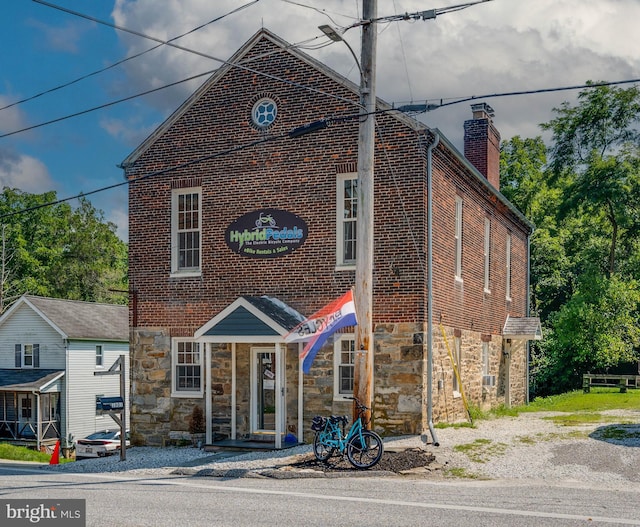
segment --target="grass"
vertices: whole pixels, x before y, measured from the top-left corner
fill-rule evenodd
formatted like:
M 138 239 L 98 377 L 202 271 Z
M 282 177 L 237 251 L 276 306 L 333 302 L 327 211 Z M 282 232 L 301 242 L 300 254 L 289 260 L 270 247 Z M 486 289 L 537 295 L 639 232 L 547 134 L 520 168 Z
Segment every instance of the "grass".
M 52 456 L 51 455 L 21 446 L 17 446 L 6 443 L 0 443 L 0 459 L 16 461 L 24 461 L 45 463 L 49 463 Z M 60 456 L 60 464 L 71 461 Z
M 490 458 L 494 456 L 503 454 L 509 446 L 503 443 L 495 443 L 488 439 L 477 439 L 472 443 L 470 443 L 454 446 L 454 450 L 466 454 L 473 462 L 480 463 L 485 463 Z

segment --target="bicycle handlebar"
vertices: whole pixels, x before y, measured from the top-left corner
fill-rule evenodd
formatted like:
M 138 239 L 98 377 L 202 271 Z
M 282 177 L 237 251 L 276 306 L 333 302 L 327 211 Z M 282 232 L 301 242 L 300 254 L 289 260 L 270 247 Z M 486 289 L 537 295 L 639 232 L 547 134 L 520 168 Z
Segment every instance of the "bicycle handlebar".
M 347 397 L 347 399 L 349 399 L 354 400 L 358 409 L 367 410 L 371 409 L 370 408 L 360 402 L 360 401 L 357 397 L 353 396 L 351 397 Z

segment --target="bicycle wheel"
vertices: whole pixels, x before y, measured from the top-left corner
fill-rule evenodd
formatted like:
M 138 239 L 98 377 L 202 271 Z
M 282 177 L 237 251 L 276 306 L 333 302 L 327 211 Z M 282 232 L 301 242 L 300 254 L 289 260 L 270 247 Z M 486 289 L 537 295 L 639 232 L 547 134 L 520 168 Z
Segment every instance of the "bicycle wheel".
M 353 436 L 348 442 L 346 450 L 348 460 L 355 468 L 362 469 L 370 468 L 379 462 L 382 456 L 384 447 L 382 440 L 379 435 L 372 431 L 368 430 L 362 430 L 361 434 Z
M 320 430 L 315 434 L 313 446 L 313 451 L 316 459 L 323 462 L 326 461 L 333 455 L 335 448 L 327 446 L 322 440 L 328 435 Z

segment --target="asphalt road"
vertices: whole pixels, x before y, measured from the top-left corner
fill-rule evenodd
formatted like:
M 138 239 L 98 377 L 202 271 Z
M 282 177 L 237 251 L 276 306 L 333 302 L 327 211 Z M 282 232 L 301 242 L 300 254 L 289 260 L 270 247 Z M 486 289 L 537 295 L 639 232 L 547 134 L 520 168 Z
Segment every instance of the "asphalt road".
M 227 479 L 186 476 L 136 476 L 129 474 L 73 474 L 44 472 L 28 466 L 8 463 L 0 465 L 0 499 L 86 499 L 87 527 L 216 526 L 245 526 L 274 525 L 278 527 L 321 526 L 506 526 L 556 526 L 640 525 L 640 484 L 629 483 L 601 486 L 584 482 L 558 483 L 551 481 L 502 480 L 488 481 L 448 480 L 444 481 L 399 477 L 276 479 L 262 478 Z

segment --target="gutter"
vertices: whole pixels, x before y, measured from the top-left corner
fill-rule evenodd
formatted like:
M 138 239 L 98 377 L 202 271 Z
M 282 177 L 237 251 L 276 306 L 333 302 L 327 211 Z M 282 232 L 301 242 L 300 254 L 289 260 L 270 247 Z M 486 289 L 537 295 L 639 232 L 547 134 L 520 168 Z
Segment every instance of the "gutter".
M 433 207 L 432 198 L 432 153 L 440 141 L 440 134 L 434 129 L 434 141 L 427 147 L 427 192 L 428 196 L 427 211 L 427 284 L 428 291 L 427 302 L 427 422 L 434 446 L 439 446 L 439 442 L 436 435 L 433 423 L 433 333 L 432 329 L 433 323 L 433 293 L 432 288 L 433 280 L 432 265 L 433 267 L 432 254 L 432 239 L 433 235 L 432 228 L 432 212 Z

